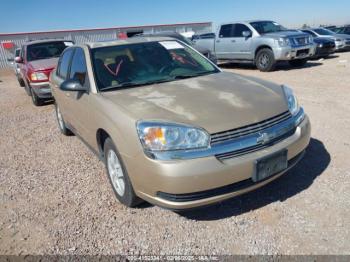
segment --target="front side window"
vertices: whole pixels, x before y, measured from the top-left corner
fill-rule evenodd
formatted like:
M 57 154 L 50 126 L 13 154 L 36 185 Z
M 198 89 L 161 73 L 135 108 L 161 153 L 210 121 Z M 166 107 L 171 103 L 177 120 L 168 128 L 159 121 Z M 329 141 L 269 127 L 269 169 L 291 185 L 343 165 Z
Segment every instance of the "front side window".
M 55 57 L 59 57 L 62 53 L 67 47 L 72 45 L 74 43 L 67 41 L 56 41 L 54 42 L 48 42 L 33 44 L 28 45 L 27 48 L 27 61 L 32 61 L 51 58 Z
M 15 57 L 19 57 L 20 56 L 20 52 L 21 50 L 20 49 L 16 49 L 15 52 Z
M 233 26 L 232 24 L 228 24 L 226 25 L 222 25 L 220 30 L 219 37 L 221 38 L 225 38 L 232 37 L 233 30 Z
M 96 83 L 100 91 L 120 88 L 125 87 L 138 86 L 170 81 L 219 72 L 219 70 L 208 60 L 191 48 L 184 45 L 177 41 L 170 40 L 168 41 L 161 41 L 112 46 L 96 48 L 91 51 Z
M 274 33 L 277 32 L 285 31 L 288 30 L 284 27 L 275 22 L 271 21 L 260 21 L 256 22 L 253 22 L 249 24 L 260 34 Z
M 72 60 L 70 72 L 70 79 L 78 80 L 82 86 L 83 85 L 84 85 L 86 81 L 87 71 L 86 62 L 84 53 L 83 49 L 79 48 L 78 47 L 74 53 Z
M 235 24 L 234 29 L 233 37 L 243 37 L 243 32 L 246 31 L 251 31 L 246 25 L 242 24 Z
M 71 57 L 74 50 L 72 47 L 71 49 L 69 49 L 65 52 L 63 54 L 61 58 L 60 59 L 59 64 L 57 70 L 57 75 L 64 79 L 66 79 L 68 74 L 70 59 L 71 61 Z

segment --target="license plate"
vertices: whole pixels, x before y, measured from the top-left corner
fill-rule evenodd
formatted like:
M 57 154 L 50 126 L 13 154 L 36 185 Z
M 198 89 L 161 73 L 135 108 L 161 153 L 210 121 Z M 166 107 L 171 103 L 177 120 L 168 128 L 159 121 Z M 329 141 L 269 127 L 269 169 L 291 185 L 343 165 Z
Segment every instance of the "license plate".
M 259 182 L 284 170 L 288 167 L 287 152 L 287 150 L 284 150 L 277 153 L 263 158 L 256 161 L 255 171 L 253 175 L 252 180 L 255 182 Z

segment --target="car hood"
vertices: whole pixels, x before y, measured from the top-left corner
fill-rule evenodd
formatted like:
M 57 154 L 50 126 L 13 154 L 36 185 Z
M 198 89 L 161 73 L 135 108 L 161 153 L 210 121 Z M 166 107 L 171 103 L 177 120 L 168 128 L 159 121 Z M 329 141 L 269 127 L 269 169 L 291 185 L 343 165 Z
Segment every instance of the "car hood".
M 48 59 L 42 59 L 29 62 L 28 65 L 33 71 L 44 70 L 50 70 L 54 69 L 57 65 L 58 59 L 60 58 L 50 58 Z
M 226 72 L 222 72 L 216 74 L 153 85 L 101 93 L 103 97 L 109 100 L 117 106 L 123 107 L 123 111 L 127 112 L 135 121 L 140 120 L 159 120 L 171 122 L 182 123 L 204 128 L 210 133 L 233 129 L 239 127 L 258 122 L 282 113 L 288 110 L 283 91 L 280 86 L 265 81 Z
M 315 43 L 326 43 L 330 42 L 334 43 L 334 39 L 332 38 L 325 38 L 319 37 L 315 37 L 313 38 Z
M 307 37 L 310 35 L 299 31 L 294 31 L 290 30 L 292 31 L 284 31 L 272 33 L 268 33 L 261 36 L 266 37 L 279 38 L 282 37 Z

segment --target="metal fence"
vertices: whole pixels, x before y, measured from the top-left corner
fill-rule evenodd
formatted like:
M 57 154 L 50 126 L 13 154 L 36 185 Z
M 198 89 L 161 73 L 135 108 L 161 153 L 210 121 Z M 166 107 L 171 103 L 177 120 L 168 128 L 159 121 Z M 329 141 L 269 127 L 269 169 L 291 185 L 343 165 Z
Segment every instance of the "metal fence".
M 212 22 L 205 22 L 203 23 L 189 23 L 181 24 L 159 25 L 128 27 L 105 28 L 97 29 L 75 30 L 68 30 L 45 32 L 19 33 L 7 34 L 0 34 L 0 68 L 10 67 L 11 63 L 9 60 L 13 61 L 15 49 L 20 48 L 22 44 L 30 40 L 47 39 L 60 39 L 73 40 L 76 44 L 117 39 L 120 33 L 134 34 L 135 33 L 144 33 L 165 32 L 174 31 L 179 33 L 190 32 L 200 33 L 211 32 L 212 28 Z M 6 42 L 10 42 L 14 44 L 12 49 L 5 49 L 2 43 Z

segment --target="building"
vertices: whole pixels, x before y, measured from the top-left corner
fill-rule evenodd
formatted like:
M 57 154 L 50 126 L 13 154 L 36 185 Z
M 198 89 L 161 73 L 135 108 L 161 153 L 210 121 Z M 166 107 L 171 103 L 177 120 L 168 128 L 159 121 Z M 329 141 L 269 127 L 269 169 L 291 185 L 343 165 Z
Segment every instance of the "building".
M 30 40 L 47 39 L 63 39 L 72 40 L 77 44 L 88 42 L 101 41 L 117 39 L 122 36 L 131 36 L 142 33 L 149 33 L 169 31 L 174 31 L 180 33 L 193 32 L 197 34 L 199 33 L 212 32 L 212 22 L 203 22 L 201 23 L 183 23 L 175 24 L 153 25 L 142 26 L 124 27 L 101 28 L 89 29 L 67 30 L 40 32 L 14 33 L 8 33 L 0 34 L 0 68 L 5 68 L 10 66 L 10 61 L 13 61 L 15 49 L 20 48 L 22 44 Z

